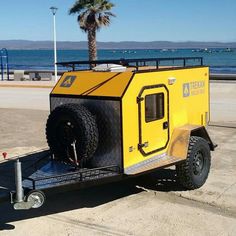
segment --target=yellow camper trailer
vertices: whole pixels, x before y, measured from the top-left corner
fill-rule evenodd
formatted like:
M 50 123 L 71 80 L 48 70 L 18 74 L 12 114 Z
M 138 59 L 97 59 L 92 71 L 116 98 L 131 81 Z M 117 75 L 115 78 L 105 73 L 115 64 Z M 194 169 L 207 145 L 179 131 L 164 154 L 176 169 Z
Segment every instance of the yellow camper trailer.
M 202 58 L 151 58 L 149 59 L 128 59 L 95 61 L 91 62 L 85 61 L 58 63 L 63 66 L 71 67 L 71 71 L 64 73 L 50 94 L 50 106 L 51 112 L 47 121 L 46 134 L 51 153 L 55 162 L 67 163 L 76 167 L 71 175 L 75 176 L 75 173 L 80 173 L 80 178 L 72 181 L 82 181 L 94 180 L 92 172 L 96 171 L 95 179 L 117 176 L 121 177 L 133 176 L 169 166 L 175 165 L 179 181 L 186 189 L 195 189 L 200 187 L 205 183 L 210 169 L 211 159 L 210 149 L 212 152 L 215 147 L 206 129 L 210 117 L 209 108 L 209 68 L 202 65 Z M 88 69 L 78 70 L 77 67 L 84 67 L 88 65 Z M 34 182 L 34 190 L 38 188 Z
M 184 58 L 182 67 L 171 67 L 165 66 L 157 68 L 146 64 L 153 62 L 158 65 L 166 59 L 143 59 L 112 61 L 97 61 L 89 64 L 97 65 L 93 70 L 83 71 L 71 71 L 64 74 L 51 93 L 51 114 L 49 118 L 47 130 L 49 145 L 59 159 L 73 159 L 73 149 L 70 156 L 66 155 L 66 146 L 59 141 L 62 135 L 63 139 L 69 128 L 72 133 L 75 125 L 82 126 L 79 118 L 74 125 L 70 120 L 70 112 L 74 113 L 81 112 L 85 109 L 90 115 L 90 120 L 83 119 L 84 123 L 90 122 L 94 125 L 93 130 L 88 130 L 86 141 L 80 148 L 81 135 L 80 131 L 69 137 L 69 143 L 77 141 L 76 147 L 78 162 L 84 159 L 89 159 L 93 167 L 100 167 L 100 165 L 118 165 L 126 175 L 132 175 L 178 163 L 182 167 L 181 161 L 185 161 L 188 157 L 188 149 L 197 143 L 201 143 L 205 148 L 213 150 L 214 146 L 205 128 L 209 120 L 209 67 L 200 66 L 186 66 L 186 61 L 202 59 Z M 66 114 L 70 124 L 62 124 L 65 132 L 59 137 L 56 132 L 58 125 L 55 121 L 60 122 L 67 108 Z M 199 157 L 195 164 L 208 164 L 202 162 L 210 162 L 210 153 L 207 149 L 208 156 L 206 161 L 202 152 L 197 150 Z M 195 184 L 184 183 L 187 187 L 194 188 L 200 186 Z M 179 58 L 172 58 L 165 61 L 182 60 Z M 81 62 L 72 62 L 65 65 L 75 65 Z M 84 150 L 90 147 L 90 142 L 93 143 L 91 150 Z

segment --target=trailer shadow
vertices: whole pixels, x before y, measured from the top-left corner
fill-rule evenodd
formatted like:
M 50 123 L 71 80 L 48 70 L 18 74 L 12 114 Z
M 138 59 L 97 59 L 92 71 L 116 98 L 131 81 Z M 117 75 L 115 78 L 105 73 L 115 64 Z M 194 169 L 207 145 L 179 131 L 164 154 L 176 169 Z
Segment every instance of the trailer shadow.
M 0 231 L 7 230 L 12 230 L 16 227 L 9 222 L 12 222 L 44 216 L 82 208 L 93 208 L 128 196 L 137 194 L 147 189 L 149 190 L 166 192 L 173 191 L 183 191 L 184 189 L 180 186 L 176 180 L 175 170 L 169 169 L 161 169 L 163 170 L 158 170 L 150 174 L 142 175 L 137 177 L 129 178 L 117 182 L 106 184 L 85 189 L 71 191 L 58 194 L 48 194 L 45 205 L 38 209 L 34 209 L 23 211 L 15 211 L 10 203 L 0 201 L 0 210 L 1 214 L 0 219 Z M 0 163 L 0 175 L 3 174 Z M 0 186 L 3 184 L 0 180 Z M 6 175 L 3 179 L 7 179 Z

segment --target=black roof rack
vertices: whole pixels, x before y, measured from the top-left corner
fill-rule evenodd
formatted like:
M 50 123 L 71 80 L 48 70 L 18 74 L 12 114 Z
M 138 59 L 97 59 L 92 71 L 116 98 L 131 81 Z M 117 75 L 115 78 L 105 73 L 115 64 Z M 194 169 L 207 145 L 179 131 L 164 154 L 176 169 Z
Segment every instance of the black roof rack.
M 170 61 L 173 65 L 176 62 L 182 62 L 182 67 L 193 66 L 188 64 L 189 61 L 195 61 L 199 62 L 198 66 L 203 66 L 203 58 L 201 57 L 175 57 L 171 58 L 151 58 L 131 59 L 125 59 L 123 58 L 119 59 L 105 60 L 85 61 L 78 61 L 60 62 L 56 64 L 64 67 L 68 67 L 72 68 L 73 71 L 76 70 L 76 67 L 87 65 L 90 69 L 94 66 L 101 64 L 117 64 L 128 67 L 135 67 L 138 71 L 139 67 L 148 66 L 149 62 L 150 63 L 156 67 L 157 70 L 159 67 L 161 62 L 166 62 Z

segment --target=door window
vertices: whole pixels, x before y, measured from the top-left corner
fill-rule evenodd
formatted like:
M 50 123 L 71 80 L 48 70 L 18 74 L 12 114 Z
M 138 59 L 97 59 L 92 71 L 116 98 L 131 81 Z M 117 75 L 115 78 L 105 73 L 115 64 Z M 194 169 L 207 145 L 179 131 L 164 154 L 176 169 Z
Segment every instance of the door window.
M 156 93 L 158 94 L 153 94 L 145 96 L 145 119 L 146 123 L 157 120 L 163 119 L 164 117 L 164 93 Z

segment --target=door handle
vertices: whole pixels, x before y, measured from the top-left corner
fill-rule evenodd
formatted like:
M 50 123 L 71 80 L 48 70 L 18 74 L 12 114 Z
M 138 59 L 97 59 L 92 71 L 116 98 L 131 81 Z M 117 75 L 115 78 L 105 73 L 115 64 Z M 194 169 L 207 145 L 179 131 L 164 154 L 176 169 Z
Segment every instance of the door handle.
M 147 140 L 147 142 L 140 144 L 138 144 L 138 148 L 139 150 L 143 148 L 145 148 L 149 146 L 149 142 Z
M 168 129 L 169 128 L 169 124 L 167 120 L 166 122 L 163 123 L 163 129 Z

